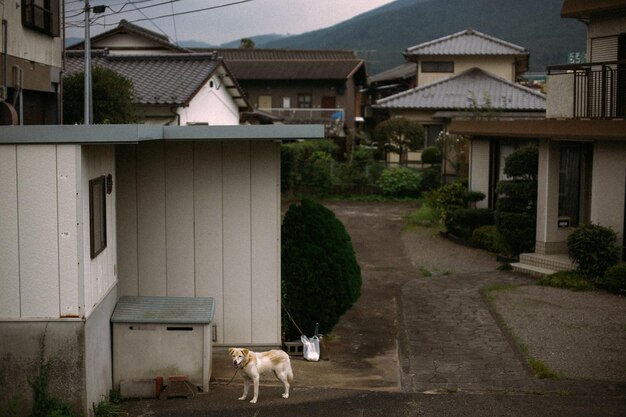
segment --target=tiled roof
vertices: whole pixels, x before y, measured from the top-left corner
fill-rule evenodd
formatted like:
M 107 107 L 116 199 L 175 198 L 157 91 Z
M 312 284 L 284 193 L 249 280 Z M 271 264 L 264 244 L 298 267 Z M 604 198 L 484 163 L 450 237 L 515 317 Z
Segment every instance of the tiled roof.
M 137 104 L 163 104 L 178 105 L 187 103 L 215 70 L 221 65 L 221 61 L 216 59 L 213 54 L 199 54 L 125 55 L 111 55 L 96 52 L 92 54 L 92 64 L 112 69 L 132 81 Z M 68 75 L 84 71 L 84 59 L 82 51 L 78 53 L 67 50 L 66 69 Z
M 225 49 L 211 49 L 226 61 L 235 60 L 255 61 L 274 60 L 321 60 L 325 61 L 330 60 L 358 60 L 354 52 L 343 50 L 300 50 L 278 49 L 237 48 L 229 48 Z
M 472 68 L 468 70 L 451 77 L 388 97 L 377 102 L 376 107 L 391 109 L 449 109 L 453 110 L 468 109 L 472 107 L 472 99 L 478 106 L 485 105 L 485 97 L 489 97 L 491 108 L 504 111 L 545 111 L 546 99 L 544 95 L 531 89 L 498 77 L 478 68 Z
M 468 29 L 463 31 L 407 48 L 404 55 L 516 55 L 527 54 L 526 49 L 522 47 L 491 36 L 472 29 Z
M 363 68 L 364 75 L 364 63 L 351 51 L 296 50 L 260 49 L 245 49 L 218 49 L 214 51 L 222 57 L 235 77 L 240 80 L 346 80 Z
M 412 62 L 409 62 L 387 70 L 369 77 L 368 80 L 371 83 L 375 83 L 383 81 L 413 78 L 416 76 L 416 63 Z
M 189 50 L 178 46 L 171 43 L 168 37 L 129 22 L 123 19 L 119 23 L 117 27 L 108 31 L 102 33 L 91 38 L 92 44 L 116 35 L 126 33 L 131 33 L 154 42 L 159 45 L 159 49 L 170 50 L 177 52 L 189 52 Z M 69 50 L 84 50 L 84 40 L 67 48 Z

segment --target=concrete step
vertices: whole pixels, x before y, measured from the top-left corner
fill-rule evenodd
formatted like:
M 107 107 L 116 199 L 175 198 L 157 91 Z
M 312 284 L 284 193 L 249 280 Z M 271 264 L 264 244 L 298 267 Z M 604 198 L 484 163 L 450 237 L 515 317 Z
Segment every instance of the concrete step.
M 540 278 L 544 276 L 551 275 L 557 271 L 533 265 L 531 265 L 521 262 L 516 263 L 512 263 L 511 266 L 515 272 L 521 272 L 536 277 Z
M 520 263 L 523 264 L 555 271 L 563 271 L 575 269 L 575 266 L 569 258 L 568 254 L 561 254 L 545 255 L 533 253 L 520 254 Z

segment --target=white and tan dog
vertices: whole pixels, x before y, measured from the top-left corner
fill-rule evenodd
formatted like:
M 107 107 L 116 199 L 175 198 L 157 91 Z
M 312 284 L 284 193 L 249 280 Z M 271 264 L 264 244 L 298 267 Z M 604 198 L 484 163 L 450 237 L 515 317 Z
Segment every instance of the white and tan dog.
M 281 350 L 273 350 L 257 353 L 245 348 L 230 348 L 229 353 L 232 358 L 234 366 L 241 370 L 244 380 L 244 390 L 242 395 L 238 400 L 245 400 L 249 391 L 250 381 L 253 385 L 253 397 L 250 403 L 256 403 L 258 398 L 259 384 L 260 375 L 270 370 L 274 372 L 275 376 L 283 383 L 284 389 L 283 398 L 289 398 L 289 393 L 290 385 L 293 379 L 293 372 L 291 366 L 289 355 L 285 352 Z

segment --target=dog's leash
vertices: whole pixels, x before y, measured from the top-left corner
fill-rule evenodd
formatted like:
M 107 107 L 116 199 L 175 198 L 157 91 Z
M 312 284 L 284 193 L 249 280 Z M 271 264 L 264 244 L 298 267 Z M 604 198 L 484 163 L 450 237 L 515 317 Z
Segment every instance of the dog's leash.
M 224 384 L 225 385 L 227 386 L 231 384 L 234 379 L 236 375 L 240 368 L 240 366 L 237 366 L 234 374 L 228 383 Z

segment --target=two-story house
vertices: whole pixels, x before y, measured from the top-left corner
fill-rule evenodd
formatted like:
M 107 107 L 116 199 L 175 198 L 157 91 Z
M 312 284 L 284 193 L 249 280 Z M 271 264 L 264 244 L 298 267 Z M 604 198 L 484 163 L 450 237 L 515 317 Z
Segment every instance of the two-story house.
M 245 96 L 236 79 L 214 52 L 196 53 L 171 43 L 167 37 L 123 20 L 116 27 L 91 38 L 92 65 L 111 69 L 132 82 L 137 114 L 140 123 L 163 125 L 239 125 L 241 112 L 249 110 L 249 106 Z M 84 41 L 66 48 L 65 75 L 69 76 L 84 71 Z
M 378 111 L 385 111 L 391 117 L 403 117 L 417 121 L 425 128 L 425 147 L 433 146 L 441 132 L 447 132 L 450 121 L 459 117 L 483 117 L 485 113 L 493 117 L 543 117 L 545 113 L 545 95 L 516 83 L 528 65 L 528 53 L 525 48 L 472 29 L 463 31 L 407 48 L 404 53 L 406 60 L 414 64 L 416 87 L 378 100 L 373 107 Z M 409 154 L 409 160 L 420 161 L 422 152 Z
M 22 0 L 9 3 L 4 1 L 0 6 L 2 13 L 2 25 L 0 33 L 1 56 L 0 63 L 0 125 L 15 124 L 54 124 L 59 122 L 61 69 L 62 65 L 61 12 L 59 0 Z
M 249 49 L 220 49 L 216 51 L 233 73 L 247 95 L 249 101 L 254 110 L 270 114 L 281 119 L 284 124 L 318 123 L 326 125 L 327 136 L 343 136 L 343 128 L 354 129 L 357 118 L 361 116 L 361 88 L 366 85 L 367 79 L 364 62 L 350 51 Z
M 482 203 L 486 206 L 493 204 L 494 171 L 495 167 L 494 153 L 500 143 L 537 142 L 539 149 L 539 159 L 536 246 L 534 254 L 522 254 L 520 264 L 516 268 L 543 274 L 553 271 L 572 268 L 567 255 L 566 239 L 577 225 L 590 222 L 610 227 L 619 234 L 623 246 L 626 233 L 626 125 L 624 106 L 626 95 L 626 2 L 610 0 L 585 1 L 579 0 L 564 0 L 561 12 L 562 17 L 578 19 L 588 27 L 587 53 L 588 63 L 548 67 L 548 95 L 546 120 L 456 120 L 450 125 L 450 132 L 471 135 L 469 187 L 473 190 L 486 192 L 490 198 Z M 622 256 L 626 260 L 626 248 Z

